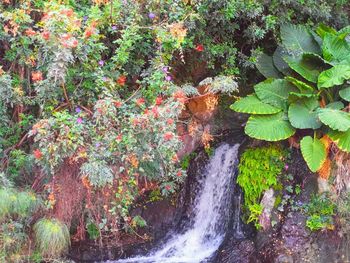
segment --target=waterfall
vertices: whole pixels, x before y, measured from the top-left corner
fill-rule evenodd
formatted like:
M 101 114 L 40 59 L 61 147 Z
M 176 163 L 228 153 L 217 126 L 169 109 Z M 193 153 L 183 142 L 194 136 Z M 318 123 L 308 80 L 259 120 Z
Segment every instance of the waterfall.
M 148 255 L 119 260 L 113 262 L 136 263 L 194 263 L 207 262 L 218 249 L 224 238 L 229 224 L 231 207 L 232 195 L 234 191 L 234 176 L 238 158 L 239 143 L 232 146 L 228 144 L 223 144 L 215 150 L 199 179 L 198 190 L 192 206 L 192 219 L 185 230 L 180 233 L 172 233 L 172 236 L 165 241 L 163 245 L 148 254 Z

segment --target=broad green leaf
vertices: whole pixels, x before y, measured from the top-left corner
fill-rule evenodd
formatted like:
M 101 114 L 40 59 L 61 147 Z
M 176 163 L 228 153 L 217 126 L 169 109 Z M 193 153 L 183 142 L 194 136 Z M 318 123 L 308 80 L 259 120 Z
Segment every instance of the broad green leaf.
M 345 107 L 343 103 L 339 101 L 334 102 L 330 103 L 325 106 L 327 108 L 340 110 L 344 108 Z
M 310 98 L 308 99 L 304 99 L 292 104 L 289 106 L 288 113 L 289 120 L 292 125 L 294 128 L 303 129 L 317 129 L 321 127 L 322 123 L 318 120 L 317 116 L 317 112 L 314 110 L 319 107 L 319 103 L 317 99 L 315 98 Z
M 287 103 L 288 97 L 290 92 L 294 92 L 298 90 L 291 84 L 287 81 L 283 79 L 268 79 L 262 82 L 261 82 L 254 86 L 255 92 L 257 96 L 262 102 L 267 103 L 273 106 L 277 107 L 281 109 L 286 109 L 287 107 Z
M 255 94 L 253 94 L 239 100 L 230 106 L 231 109 L 237 112 L 252 114 L 272 114 L 277 113 L 281 111 L 281 109 L 275 107 L 265 103 L 258 99 Z
M 335 35 L 328 33 L 326 33 L 323 40 L 322 49 L 324 59 L 328 61 L 338 63 L 345 60 L 349 57 L 350 53 L 350 46 L 346 40 L 343 37 Z
M 310 33 L 308 29 L 304 26 L 298 25 L 286 24 L 281 26 L 281 37 L 283 45 L 287 50 L 295 54 L 301 54 L 305 52 L 320 53 L 320 49 L 318 45 Z
M 291 83 L 299 89 L 299 91 L 303 93 L 306 92 L 306 93 L 309 92 L 309 93 L 315 90 L 313 87 L 306 83 L 295 78 L 289 76 L 284 78 Z
M 273 62 L 272 57 L 265 54 L 261 54 L 257 59 L 256 66 L 260 73 L 267 78 L 280 78 L 282 75 L 277 69 L 274 65 Z
M 288 65 L 283 58 L 283 57 L 287 57 L 290 56 L 287 52 L 286 50 L 279 46 L 278 46 L 275 51 L 273 55 L 273 62 L 276 68 L 285 75 L 289 75 L 292 74 L 292 70 L 291 69 Z
M 347 87 L 347 88 L 340 90 L 339 93 L 340 97 L 345 100 L 350 102 L 350 87 Z
M 281 112 L 276 114 L 270 115 L 254 115 L 249 118 L 245 128 L 245 133 L 251 137 L 262 140 L 271 141 L 277 141 L 287 139 L 295 133 L 295 129 L 291 126 L 287 118 L 284 113 Z
M 324 69 L 324 62 L 317 56 L 315 56 L 311 54 L 303 54 L 302 56 L 296 57 L 284 57 L 285 60 L 292 69 L 300 75 L 307 80 L 311 82 L 316 83 L 319 75 Z
M 346 112 L 340 110 L 328 108 L 318 109 L 318 116 L 321 122 L 329 127 L 334 130 L 343 131 L 347 131 L 350 127 L 350 114 Z
M 319 139 L 310 137 L 311 136 L 305 136 L 300 142 L 300 146 L 303 157 L 305 160 L 309 168 L 312 172 L 315 172 L 320 169 L 326 159 L 327 154 L 325 146 Z
M 294 92 L 290 92 L 291 98 L 294 99 L 294 97 L 301 98 L 309 98 L 316 97 L 314 98 L 318 97 L 318 95 L 313 93 L 306 93 Z
M 336 35 L 337 31 L 333 28 L 325 25 L 326 24 L 321 23 L 316 29 L 316 33 L 323 39 L 326 34 L 328 33 L 334 35 Z
M 335 131 L 336 130 L 331 130 L 328 132 L 328 136 L 332 139 L 331 140 L 335 142 L 339 149 L 344 150 L 342 151 L 350 152 L 350 129 L 345 132 Z
M 322 88 L 327 88 L 343 84 L 345 80 L 350 79 L 350 65 L 337 65 L 325 71 L 324 71 L 319 75 L 317 84 L 319 89 Z

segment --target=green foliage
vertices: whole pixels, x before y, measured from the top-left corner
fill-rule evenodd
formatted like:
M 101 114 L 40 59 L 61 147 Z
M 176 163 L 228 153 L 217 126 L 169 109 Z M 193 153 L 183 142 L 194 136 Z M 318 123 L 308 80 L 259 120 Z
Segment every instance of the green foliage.
M 238 167 L 239 171 L 237 182 L 243 190 L 244 196 L 244 203 L 250 213 L 249 222 L 258 222 L 258 218 L 262 211 L 262 209 L 259 203 L 263 192 L 278 184 L 278 175 L 281 173 L 284 166 L 284 159 L 287 153 L 277 146 L 267 146 L 269 147 L 254 148 L 248 149 L 241 155 L 240 162 Z
M 44 219 L 40 219 L 34 226 L 34 229 L 37 247 L 42 255 L 47 258 L 54 258 L 59 256 L 67 251 L 70 245 L 70 237 L 68 229 L 66 225 L 62 223 L 55 219 Z
M 86 229 L 87 227 L 87 232 L 89 236 L 90 239 L 95 240 L 99 237 L 100 237 L 100 231 L 98 227 L 93 223 L 91 222 L 87 224 Z
M 254 223 L 254 225 L 258 231 L 261 227 L 261 225 L 259 223 L 259 216 L 262 214 L 263 210 L 263 206 L 260 204 L 256 203 L 248 206 L 249 211 L 250 213 L 249 217 L 247 221 L 247 223 Z
M 251 114 L 245 128 L 245 133 L 254 138 L 269 141 L 277 141 L 286 139 L 294 135 L 297 129 L 309 129 L 314 130 L 314 139 L 308 136 L 301 139 L 301 147 L 303 156 L 311 171 L 316 172 L 322 165 L 326 158 L 327 153 L 323 144 L 318 138 L 326 134 L 337 144 L 340 149 L 350 152 L 348 132 L 350 128 L 350 114 L 346 111 L 346 107 L 343 102 L 347 103 L 347 89 L 344 82 L 350 78 L 349 70 L 350 66 L 349 47 L 346 37 L 349 33 L 346 28 L 339 31 L 320 25 L 316 32 L 311 31 L 305 26 L 285 24 L 281 28 L 281 38 L 282 42 L 271 57 L 265 54 L 256 63 L 264 63 L 257 66 L 266 77 L 276 77 L 276 79 L 270 78 L 254 86 L 255 93 L 235 102 L 230 108 L 236 111 Z M 281 110 L 274 112 L 274 107 Z M 279 78 L 286 75 L 284 79 Z
M 335 214 L 335 210 L 336 206 L 325 194 L 321 195 L 313 195 L 311 198 L 310 203 L 304 206 L 304 211 L 308 217 L 306 222 L 306 226 L 312 231 L 315 231 L 323 229 L 334 229 L 333 222 L 333 215 Z

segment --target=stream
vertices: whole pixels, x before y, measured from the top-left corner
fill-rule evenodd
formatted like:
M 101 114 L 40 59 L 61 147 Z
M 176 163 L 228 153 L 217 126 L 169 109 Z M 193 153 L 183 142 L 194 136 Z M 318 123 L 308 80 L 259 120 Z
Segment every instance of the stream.
M 136 263 L 192 263 L 209 262 L 224 240 L 229 224 L 232 205 L 232 200 L 233 190 L 235 186 L 235 173 L 238 160 L 238 156 L 239 144 L 231 145 L 224 143 L 217 148 L 204 168 L 198 175 L 198 183 L 197 192 L 191 206 L 190 218 L 188 222 L 184 222 L 186 227 L 181 231 L 171 232 L 158 248 L 155 248 L 146 255 L 140 255 L 130 258 L 107 262 L 121 263 L 123 262 Z M 235 226 L 235 232 L 240 233 L 239 224 Z

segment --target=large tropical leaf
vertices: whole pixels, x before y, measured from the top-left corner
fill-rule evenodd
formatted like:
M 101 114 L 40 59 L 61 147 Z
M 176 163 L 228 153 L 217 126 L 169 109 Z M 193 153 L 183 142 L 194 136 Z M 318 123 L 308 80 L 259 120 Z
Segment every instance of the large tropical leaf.
M 331 139 L 333 141 L 337 144 L 338 148 L 344 151 L 349 152 L 350 152 L 350 129 L 345 132 L 336 131 L 334 130 L 330 130 L 328 133 L 328 135 Z
M 317 129 L 321 127 L 322 123 L 318 120 L 317 116 L 317 112 L 314 110 L 319 107 L 319 103 L 317 99 L 318 98 L 309 98 L 307 99 L 302 99 L 295 103 L 293 103 L 289 106 L 288 113 L 289 120 L 292 125 L 294 128 L 303 129 Z
M 259 71 L 264 77 L 269 78 L 278 78 L 282 77 L 282 74 L 278 71 L 276 67 L 274 66 L 272 57 L 267 55 L 263 53 L 257 59 L 256 66 Z
M 324 59 L 331 62 L 335 63 L 339 63 L 345 60 L 349 57 L 350 53 L 350 46 L 346 40 L 341 36 L 336 35 L 328 33 L 325 33 L 323 40 L 322 50 Z
M 297 90 L 294 86 L 287 81 L 283 79 L 268 79 L 255 85 L 254 89 L 257 96 L 262 102 L 267 103 L 273 106 L 277 107 L 281 109 L 286 109 L 287 107 L 287 103 L 288 97 L 290 92 L 296 92 Z
M 301 93 L 309 93 L 315 90 L 314 89 L 314 88 L 308 84 L 295 78 L 289 76 L 284 78 L 298 88 Z
M 339 101 L 334 102 L 330 103 L 325 106 L 327 108 L 339 110 L 343 109 L 345 107 L 343 103 Z
M 270 115 L 254 115 L 249 118 L 245 128 L 245 133 L 251 137 L 262 140 L 271 141 L 277 141 L 287 139 L 295 133 L 295 129 L 291 126 L 287 118 L 284 113 L 281 112 L 276 114 Z
M 324 71 L 319 75 L 317 84 L 319 89 L 322 88 L 327 88 L 343 84 L 345 80 L 350 79 L 350 65 L 337 65 L 325 71 Z
M 336 35 L 337 33 L 337 31 L 333 28 L 326 25 L 322 23 L 317 27 L 316 31 L 319 36 L 323 39 L 327 33 L 329 34 Z
M 298 55 L 305 52 L 320 53 L 320 49 L 319 46 L 314 39 L 307 28 L 304 26 L 298 25 L 286 24 L 281 26 L 281 37 L 283 45 L 288 51 Z
M 347 131 L 350 127 L 350 114 L 346 112 L 340 110 L 328 108 L 322 108 L 324 109 L 319 109 L 318 114 L 320 121 L 329 127 L 334 130 L 343 131 Z
M 255 94 L 252 94 L 235 102 L 235 103 L 230 106 L 231 109 L 237 112 L 252 114 L 273 114 L 281 111 L 281 109 L 275 107 L 265 103 L 258 99 Z
M 304 53 L 302 56 L 294 57 L 284 57 L 285 60 L 290 67 L 291 68 L 300 75 L 307 80 L 311 82 L 316 83 L 319 75 L 325 68 L 324 62 L 323 61 L 319 56 L 308 53 Z
M 347 88 L 340 90 L 339 93 L 340 97 L 345 100 L 350 102 L 350 87 L 347 87 Z
M 304 158 L 309 168 L 312 172 L 315 172 L 320 169 L 325 160 L 327 155 L 325 146 L 319 139 L 310 137 L 311 136 L 305 136 L 300 142 L 301 151 Z
M 273 62 L 275 67 L 281 72 L 285 75 L 289 75 L 292 74 L 292 70 L 291 69 L 288 65 L 283 58 L 285 57 L 289 57 L 290 55 L 287 51 L 280 46 L 278 46 L 275 51 L 273 55 Z

